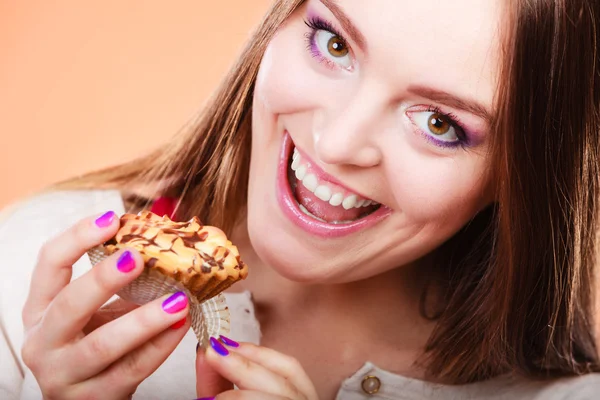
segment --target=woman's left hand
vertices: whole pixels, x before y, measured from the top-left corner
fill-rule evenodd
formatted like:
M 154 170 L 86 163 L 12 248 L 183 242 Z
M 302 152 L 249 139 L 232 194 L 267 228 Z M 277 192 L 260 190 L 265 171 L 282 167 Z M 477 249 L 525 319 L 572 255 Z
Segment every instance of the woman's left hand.
M 219 400 L 319 400 L 314 386 L 307 374 L 297 360 L 274 350 L 248 343 L 237 343 L 229 339 L 222 337 L 218 340 L 211 338 L 211 345 L 205 353 L 200 349 L 197 356 L 196 368 L 197 378 L 197 393 L 199 398 L 210 398 L 214 396 Z M 233 385 L 237 386 L 239 390 L 233 390 Z

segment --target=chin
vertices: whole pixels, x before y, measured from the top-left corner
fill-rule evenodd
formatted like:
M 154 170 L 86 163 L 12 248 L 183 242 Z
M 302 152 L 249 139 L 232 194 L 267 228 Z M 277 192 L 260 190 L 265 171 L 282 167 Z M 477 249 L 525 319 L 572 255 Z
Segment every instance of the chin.
M 273 222 L 263 218 L 262 213 L 253 213 L 249 209 L 248 224 L 248 232 L 253 249 L 261 260 L 283 277 L 292 281 L 306 283 L 323 283 L 338 280 L 334 271 L 328 267 L 324 258 L 320 256 L 321 252 L 311 246 Z M 264 232 L 270 232 L 266 236 Z

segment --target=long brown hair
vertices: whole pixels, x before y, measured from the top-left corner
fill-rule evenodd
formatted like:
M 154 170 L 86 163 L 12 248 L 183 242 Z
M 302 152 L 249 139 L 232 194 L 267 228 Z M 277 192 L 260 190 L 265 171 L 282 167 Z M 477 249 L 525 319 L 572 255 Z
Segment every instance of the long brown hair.
M 600 169 L 600 69 L 599 48 L 600 2 L 593 0 L 512 0 L 506 11 L 496 110 L 492 132 L 492 181 L 496 185 L 497 201 L 439 249 L 448 290 L 445 305 L 427 347 L 427 368 L 432 377 L 456 384 L 486 379 L 507 372 L 520 373 L 533 378 L 581 374 L 599 370 L 600 366 L 594 335 L 594 278 Z M 197 215 L 204 221 L 229 231 L 244 214 L 250 154 L 252 95 L 260 62 L 271 37 L 303 0 L 278 0 L 223 83 L 196 121 L 167 146 L 141 159 L 59 184 L 57 188 L 120 188 L 130 194 L 131 199 L 142 203 L 160 193 L 179 197 L 178 214 L 182 219 Z

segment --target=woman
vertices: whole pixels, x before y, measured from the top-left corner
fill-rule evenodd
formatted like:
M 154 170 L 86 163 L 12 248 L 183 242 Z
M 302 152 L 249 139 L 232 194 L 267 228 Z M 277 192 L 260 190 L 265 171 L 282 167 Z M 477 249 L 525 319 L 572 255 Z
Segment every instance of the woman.
M 136 391 L 140 398 L 192 398 L 194 387 L 198 396 L 222 399 L 505 398 L 591 398 L 600 388 L 598 351 L 594 340 L 593 297 L 597 222 L 600 84 L 599 47 L 600 5 L 593 0 L 549 1 L 456 0 L 451 2 L 380 0 L 283 0 L 277 2 L 213 100 L 188 132 L 148 157 L 59 185 L 54 192 L 33 200 L 6 218 L 1 242 L 17 286 L 31 280 L 29 295 L 14 295 L 2 315 L 17 366 L 21 344 L 25 378 L 20 397 L 41 391 L 48 398 L 125 398 Z M 135 309 L 121 304 L 97 311 L 110 297 L 139 274 L 142 267 L 137 252 L 117 254 L 91 270 L 85 257 L 76 262 L 71 282 L 71 267 L 89 248 L 115 235 L 118 213 L 146 208 L 156 207 L 175 197 L 177 218 L 184 221 L 194 215 L 227 231 L 250 267 L 250 277 L 227 295 L 233 314 L 232 339 L 222 337 L 196 356 L 185 307 L 173 308 L 165 298 Z M 45 244 L 34 262 L 36 237 L 24 245 L 18 228 L 24 219 L 43 213 L 44 239 L 69 226 L 76 217 L 107 209 L 112 211 L 81 220 Z M 18 330 L 15 313 L 23 304 L 24 339 Z

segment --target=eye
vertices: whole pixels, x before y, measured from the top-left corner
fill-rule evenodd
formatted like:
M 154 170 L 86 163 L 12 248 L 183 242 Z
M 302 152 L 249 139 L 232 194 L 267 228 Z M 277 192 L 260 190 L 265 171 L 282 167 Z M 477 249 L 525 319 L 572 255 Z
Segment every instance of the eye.
M 354 67 L 354 59 L 350 47 L 345 39 L 333 25 L 332 23 L 318 17 L 312 17 L 304 22 L 310 28 L 310 32 L 306 35 L 308 52 L 316 59 L 327 67 L 334 70 L 341 68 L 351 72 Z
M 425 135 L 430 136 L 432 140 L 446 144 L 451 144 L 461 142 L 464 140 L 464 134 L 459 126 L 453 121 L 451 117 L 436 111 L 424 111 L 420 112 L 411 112 L 413 122 Z
M 317 49 L 321 56 L 343 68 L 348 69 L 352 67 L 352 62 L 349 49 L 344 39 L 334 33 L 324 30 L 317 30 L 314 35 L 313 44 Z

